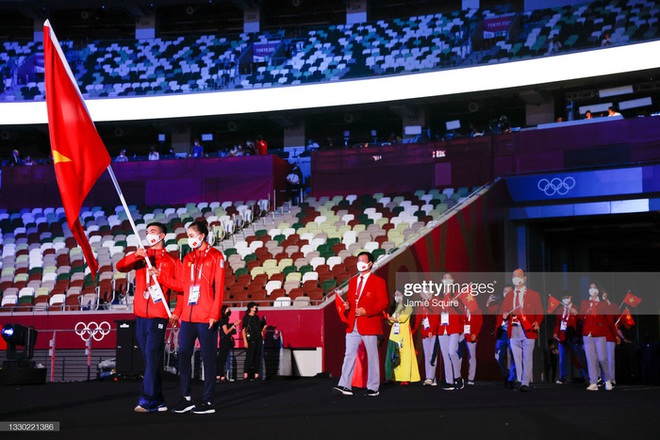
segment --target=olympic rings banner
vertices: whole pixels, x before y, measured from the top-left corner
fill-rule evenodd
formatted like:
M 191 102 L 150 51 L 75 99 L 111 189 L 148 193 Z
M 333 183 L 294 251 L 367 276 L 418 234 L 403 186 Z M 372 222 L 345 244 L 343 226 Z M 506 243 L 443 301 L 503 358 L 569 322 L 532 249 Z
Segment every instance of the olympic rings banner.
M 514 202 L 549 201 L 560 199 L 570 199 L 592 197 L 606 197 L 637 194 L 643 193 L 648 183 L 644 178 L 650 174 L 643 169 L 648 167 L 633 167 L 632 168 L 583 171 L 578 171 L 567 173 L 545 174 L 529 176 L 521 176 L 506 178 L 506 183 Z

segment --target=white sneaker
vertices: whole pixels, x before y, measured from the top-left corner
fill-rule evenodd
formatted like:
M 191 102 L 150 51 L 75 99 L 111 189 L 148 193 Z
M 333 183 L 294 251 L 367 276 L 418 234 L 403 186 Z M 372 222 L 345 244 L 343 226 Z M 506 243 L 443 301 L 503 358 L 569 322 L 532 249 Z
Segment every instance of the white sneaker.
M 610 381 L 606 381 L 605 384 L 605 388 L 607 391 L 611 391 L 613 388 L 613 386 L 611 382 Z
M 427 379 L 423 382 L 423 386 L 432 386 L 433 384 L 433 380 L 431 379 Z
M 588 391 L 598 391 L 598 387 L 597 384 L 590 384 L 587 388 Z

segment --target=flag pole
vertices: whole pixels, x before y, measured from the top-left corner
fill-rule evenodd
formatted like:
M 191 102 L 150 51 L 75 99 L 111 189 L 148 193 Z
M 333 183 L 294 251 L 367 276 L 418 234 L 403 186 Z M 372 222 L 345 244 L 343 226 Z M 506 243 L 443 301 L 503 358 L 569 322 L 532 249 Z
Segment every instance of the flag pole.
M 111 165 L 108 165 L 107 170 L 109 174 L 124 209 L 126 213 L 132 229 L 136 237 L 138 243 L 138 247 L 145 248 L 139 234 L 135 223 L 126 201 L 120 187 Z M 169 318 L 171 318 L 171 312 L 166 297 L 162 301 Z M 149 257 L 145 258 L 148 269 L 154 268 Z M 156 276 L 153 277 L 155 283 L 162 292 L 162 288 Z

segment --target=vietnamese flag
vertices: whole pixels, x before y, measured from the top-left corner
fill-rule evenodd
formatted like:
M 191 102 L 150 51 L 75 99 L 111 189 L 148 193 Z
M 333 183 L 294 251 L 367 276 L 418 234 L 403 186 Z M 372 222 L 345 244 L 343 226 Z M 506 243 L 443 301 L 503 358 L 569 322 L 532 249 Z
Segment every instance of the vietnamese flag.
M 478 309 L 478 304 L 474 296 L 471 292 L 465 292 L 465 294 L 459 294 L 459 297 L 464 306 L 472 313 Z
M 632 328 L 635 324 L 629 308 L 626 307 L 626 308 L 622 314 L 619 319 L 622 324 L 628 329 Z
M 623 303 L 632 307 L 636 307 L 640 304 L 642 299 L 634 295 L 629 291 L 624 298 Z
M 48 20 L 44 24 L 44 59 L 46 99 L 50 140 L 56 176 L 69 228 L 81 248 L 93 276 L 98 271 L 98 265 L 79 219 L 79 215 L 84 200 L 95 183 L 111 162 L 110 156 L 93 123 L 71 70 Z
M 339 294 L 340 293 L 336 293 L 335 296 L 335 302 L 336 308 L 340 318 L 343 322 L 348 323 L 348 319 L 346 315 L 347 310 L 346 309 L 344 305 L 344 301 Z
M 557 299 L 549 294 L 549 299 L 548 301 L 547 312 L 545 313 L 550 314 L 554 312 L 554 310 L 562 303 Z

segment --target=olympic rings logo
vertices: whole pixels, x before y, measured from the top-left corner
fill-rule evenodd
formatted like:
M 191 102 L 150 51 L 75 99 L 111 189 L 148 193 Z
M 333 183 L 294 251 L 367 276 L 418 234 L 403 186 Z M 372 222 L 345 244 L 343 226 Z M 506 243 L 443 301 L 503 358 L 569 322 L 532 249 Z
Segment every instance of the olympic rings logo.
M 561 195 L 565 195 L 572 189 L 576 186 L 576 182 L 574 178 L 569 176 L 563 179 L 555 177 L 556 178 L 548 179 L 544 178 L 539 180 L 537 186 L 540 191 L 544 192 L 546 196 Z
M 100 323 L 92 322 L 88 324 L 82 322 L 78 322 L 74 328 L 76 334 L 81 337 L 82 340 L 86 342 L 93 338 L 96 341 L 101 341 L 106 335 L 110 333 L 111 327 L 107 320 Z

